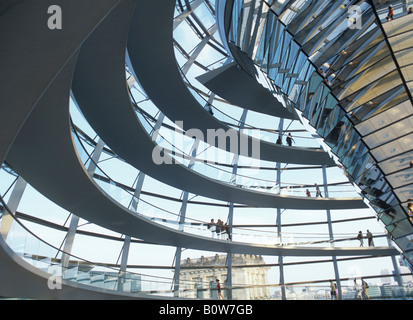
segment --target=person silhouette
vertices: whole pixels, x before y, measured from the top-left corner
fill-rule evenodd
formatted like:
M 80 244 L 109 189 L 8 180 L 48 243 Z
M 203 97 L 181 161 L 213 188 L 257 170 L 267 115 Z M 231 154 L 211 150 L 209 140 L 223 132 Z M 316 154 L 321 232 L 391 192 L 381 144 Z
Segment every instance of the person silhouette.
M 220 300 L 223 299 L 224 299 L 224 298 L 221 291 L 220 280 L 218 279 L 216 279 L 217 285 L 218 296 Z
M 360 247 L 363 247 L 364 246 L 363 239 L 362 231 L 359 231 L 358 236 L 357 234 L 357 238 L 360 242 Z
M 288 145 L 288 146 L 292 146 L 292 144 L 294 141 L 294 140 L 291 135 L 291 133 L 288 133 L 288 135 L 286 139 L 286 141 Z
M 316 184 L 318 183 L 315 183 L 316 193 L 316 197 L 319 197 L 317 196 L 323 197 L 320 189 L 318 185 Z

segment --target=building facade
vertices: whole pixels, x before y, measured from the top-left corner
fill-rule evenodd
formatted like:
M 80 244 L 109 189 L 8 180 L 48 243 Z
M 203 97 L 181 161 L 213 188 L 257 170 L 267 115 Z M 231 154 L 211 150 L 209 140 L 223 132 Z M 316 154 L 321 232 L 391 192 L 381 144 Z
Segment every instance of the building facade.
M 210 257 L 203 256 L 199 259 L 186 259 L 181 262 L 181 266 L 180 279 L 182 283 L 184 293 L 182 297 L 186 298 L 209 299 L 218 299 L 216 279 L 220 280 L 221 285 L 224 298 L 228 298 L 228 291 L 232 290 L 232 299 L 237 300 L 265 300 L 270 298 L 268 286 L 268 272 L 270 268 L 265 266 L 265 262 L 262 257 L 253 255 L 242 255 L 236 254 L 232 255 L 232 286 L 228 287 L 227 275 L 228 271 L 227 264 L 227 255 L 217 255 Z

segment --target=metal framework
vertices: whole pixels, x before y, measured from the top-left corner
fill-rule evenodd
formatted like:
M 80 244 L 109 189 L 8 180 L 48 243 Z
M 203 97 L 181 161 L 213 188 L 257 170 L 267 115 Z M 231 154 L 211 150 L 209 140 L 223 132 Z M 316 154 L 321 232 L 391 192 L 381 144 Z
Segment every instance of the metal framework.
M 289 299 L 289 286 L 320 284 L 328 288 L 330 280 L 337 282 L 340 299 L 346 299 L 345 284 L 353 276 L 339 266 L 378 259 L 394 270 L 397 286 L 403 285 L 397 259 L 400 250 L 409 261 L 413 250 L 408 245 L 413 230 L 404 208 L 412 191 L 408 157 L 413 151 L 405 149 L 412 133 L 408 127 L 411 117 L 411 20 L 403 14 L 392 22 L 382 23 L 384 7 L 376 7 L 369 1 L 320 1 L 203 0 L 168 2 L 160 12 L 156 1 L 118 0 L 87 4 L 97 8 L 91 17 L 80 15 L 78 25 L 71 21 L 58 37 L 46 30 L 37 30 L 38 15 L 25 21 L 23 33 L 19 22 L 26 16 L 10 9 L 0 19 L 0 40 L 16 57 L 0 52 L 0 92 L 5 101 L 0 108 L 0 153 L 4 182 L 0 183 L 1 219 L 0 259 L 1 295 L 58 298 L 94 298 L 181 299 L 184 291 L 211 290 L 205 279 L 184 283 L 180 277 L 184 251 L 193 256 L 226 253 L 226 287 L 229 300 L 236 290 L 249 290 L 250 284 L 239 284 L 234 276 L 234 269 L 253 267 L 233 265 L 233 253 L 263 255 L 268 262 L 254 267 L 273 268 L 269 280 L 278 299 Z M 210 129 L 234 130 L 237 138 L 260 143 L 262 152 L 258 158 L 185 134 L 194 128 L 204 134 Z M 377 247 L 359 247 L 352 229 L 343 236 L 336 230 L 351 229 L 347 224 L 363 222 L 363 226 L 379 228 L 365 201 L 373 208 L 399 248 L 384 234 L 376 234 Z M 28 185 L 67 215 L 62 223 L 55 214 L 43 219 L 21 209 L 30 195 Z M 25 264 L 12 250 L 34 265 L 49 263 L 62 269 L 64 290 L 52 292 L 37 286 L 50 274 Z M 210 217 L 226 219 L 233 231 L 232 240 L 212 239 L 206 227 Z M 39 80 L 28 88 L 21 98 L 9 84 L 20 83 L 15 61 L 29 75 L 37 74 Z M 77 255 L 97 241 L 105 247 L 105 262 L 93 262 Z M 53 254 L 33 251 L 21 245 L 20 232 L 31 239 L 23 243 L 41 243 L 53 250 Z M 360 18 L 346 8 L 355 3 L 362 9 L 363 23 L 359 29 L 349 28 L 347 20 Z M 290 269 L 327 265 L 323 276 L 301 275 Z M 172 164 L 154 164 L 152 150 L 157 147 L 163 150 L 164 159 L 178 161 Z M 23 3 L 19 8 L 24 12 L 38 12 L 48 1 L 40 0 L 41 4 Z M 315 191 L 314 182 L 323 187 L 324 197 L 306 197 L 305 190 Z M 73 18 L 83 4 L 74 0 L 67 7 L 67 15 Z M 275 143 L 278 137 L 285 139 L 292 132 L 295 141 L 291 146 Z M 220 159 L 211 164 L 203 158 L 211 149 Z M 59 44 L 44 56 L 42 50 L 55 39 Z M 15 40 L 30 44 L 31 50 L 21 51 Z M 163 263 L 149 259 L 153 252 L 160 253 Z M 378 281 L 384 276 L 367 273 L 363 277 Z M 237 97 L 246 97 L 243 104 L 234 102 Z M 390 143 L 398 143 L 394 151 L 387 149 Z M 29 51 L 42 57 L 33 60 Z M 338 218 L 343 211 L 351 217 Z M 49 233 L 58 237 L 48 241 Z M 8 183 L 10 175 L 18 179 Z M 379 118 L 383 125 L 373 125 Z M 33 231 L 25 226 L 33 223 Z

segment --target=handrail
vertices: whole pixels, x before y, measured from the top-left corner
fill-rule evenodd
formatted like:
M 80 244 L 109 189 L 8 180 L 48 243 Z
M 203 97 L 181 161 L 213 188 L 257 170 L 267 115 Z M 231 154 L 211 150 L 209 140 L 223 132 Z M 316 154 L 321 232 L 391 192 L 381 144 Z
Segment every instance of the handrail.
M 103 267 L 109 270 L 109 272 L 113 278 L 115 273 L 118 275 L 114 284 L 116 289 L 118 283 L 120 279 L 131 278 L 142 276 L 158 279 L 167 279 L 172 281 L 172 278 L 168 278 L 164 277 L 149 275 L 141 273 L 137 273 L 126 271 L 121 271 L 120 268 L 111 267 L 106 264 L 93 262 L 67 252 L 55 246 L 44 240 L 37 235 L 24 225 L 15 215 L 10 209 L 1 196 L 0 197 L 0 202 L 3 208 L 17 224 L 21 228 L 29 235 L 42 244 L 46 245 L 48 248 L 53 250 L 57 252 L 56 257 L 58 253 L 59 254 L 64 254 L 70 257 L 79 264 L 81 264 L 84 266 L 89 266 L 90 270 L 96 267 Z M 61 262 L 60 259 L 55 259 L 51 262 L 49 267 L 56 266 L 62 269 L 62 274 L 64 280 L 65 278 L 65 273 L 73 269 L 69 267 L 67 268 L 59 264 Z M 26 252 L 21 252 L 20 256 L 28 258 L 29 257 Z M 1 223 L 4 214 L 4 212 L 0 219 Z M 102 271 L 100 271 L 95 274 L 102 274 Z M 150 283 L 150 280 L 144 280 L 149 283 Z M 15 241 L 15 235 L 12 240 Z M 52 257 L 46 258 L 52 260 Z M 17 254 L 18 252 L 12 248 Z M 119 290 L 114 289 L 115 292 Z
M 332 242 L 328 234 L 318 234 L 282 232 L 276 232 L 274 226 L 266 226 L 275 230 L 262 230 L 252 229 L 245 226 L 231 226 L 232 241 L 237 241 L 246 242 L 246 240 L 251 243 L 263 242 L 269 244 L 282 246 L 287 244 L 291 245 L 293 244 L 298 245 L 322 243 L 330 243 Z M 209 238 L 212 236 L 215 237 L 215 230 L 208 229 L 208 221 L 187 217 L 185 223 L 179 223 L 178 220 L 172 220 L 162 215 L 149 215 L 138 212 L 139 215 L 157 223 L 165 225 L 169 227 L 179 228 L 179 226 L 186 226 L 186 232 L 193 233 Z M 132 190 L 114 181 L 100 169 L 98 164 L 96 164 L 88 153 L 86 149 L 83 149 L 88 158 L 85 162 L 85 165 L 89 160 L 93 161 L 96 166 L 102 173 L 106 175 L 106 181 L 100 178 L 96 181 L 102 181 L 105 183 L 111 182 L 110 185 L 118 187 L 129 195 L 132 201 L 133 198 L 139 199 L 148 206 L 157 210 L 161 213 L 169 215 L 175 218 L 179 218 L 179 214 L 155 205 L 141 198 L 137 198 L 132 194 Z M 347 239 L 336 239 L 333 241 L 343 241 L 347 240 L 352 241 L 356 239 L 350 237 Z M 225 238 L 228 236 L 226 232 L 223 232 L 220 238 Z M 121 204 L 128 208 L 131 202 L 127 206 L 120 202 Z M 326 223 L 323 220 L 320 224 Z M 109 192 L 108 196 L 113 196 Z M 318 238 L 318 242 L 313 240 Z M 98 177 L 95 173 L 94 178 Z M 115 197 L 114 200 L 119 202 Z M 80 141 L 82 148 L 84 147 Z M 78 140 L 81 137 L 77 136 Z
M 266 243 L 280 245 L 286 245 L 285 238 L 289 237 L 288 244 L 293 244 L 291 237 L 286 234 L 284 238 L 284 233 L 275 231 L 265 232 L 262 230 L 253 230 L 231 226 L 231 240 L 240 237 L 243 239 L 252 237 L 252 244 L 258 240 Z M 194 232 L 194 233 L 208 237 L 212 236 L 215 237 L 214 233 L 211 234 L 212 231 L 207 229 L 208 221 L 185 217 L 187 221 L 182 224 L 177 221 L 169 220 L 162 217 L 152 217 L 138 212 L 138 214 L 158 223 L 166 225 L 170 227 L 172 226 L 179 227 L 179 225 L 183 225 L 187 226 L 187 230 Z M 148 202 L 140 197 L 136 197 L 129 189 L 113 180 L 108 174 L 106 174 L 92 158 L 86 149 L 83 145 L 82 140 L 76 131 L 73 122 L 72 125 L 72 129 L 88 159 L 84 162 L 92 161 L 96 167 L 102 172 L 107 180 L 113 183 L 110 184 L 119 188 L 128 194 L 131 199 L 127 207 L 131 204 L 132 199 L 136 198 L 153 208 L 159 210 L 163 213 L 169 214 L 173 217 L 179 218 L 180 215 L 169 210 L 160 207 Z M 305 244 L 328 243 L 332 243 L 327 233 L 324 238 L 322 236 L 320 242 L 299 241 L 294 243 L 301 245 Z M 98 181 L 103 181 L 95 173 L 94 178 Z M 220 237 L 227 237 L 227 233 L 223 232 Z M 355 240 L 350 238 L 346 240 Z M 248 231 L 248 233 L 242 232 L 244 231 Z M 117 201 L 119 199 L 113 198 Z
M 201 160 L 195 157 L 195 164 L 193 168 L 188 168 L 189 170 L 193 170 L 203 175 L 202 170 L 194 170 L 198 163 L 207 169 L 205 170 L 211 169 L 218 172 L 217 175 L 219 177 L 224 174 L 229 176 L 229 181 L 219 180 L 217 181 L 233 184 L 232 181 L 236 181 L 238 178 L 243 179 L 243 178 L 253 180 L 255 184 L 258 180 L 258 185 L 249 186 L 241 185 L 237 185 L 238 187 L 247 188 L 253 188 L 254 190 L 268 193 L 268 192 L 277 194 L 281 193 L 281 190 L 290 192 L 290 190 L 295 184 L 296 188 L 302 188 L 301 192 L 295 196 L 301 196 L 305 197 L 305 188 L 314 188 L 314 185 L 311 185 L 288 183 L 283 182 L 283 186 L 280 188 L 277 182 L 260 178 L 247 176 L 242 174 L 233 174 L 232 172 L 216 167 L 201 159 Z M 131 95 L 132 101 L 136 111 L 137 110 L 151 129 L 151 132 L 156 132 L 158 137 L 162 137 L 160 138 L 173 148 L 170 150 L 165 149 L 165 151 L 171 155 L 175 161 L 179 161 L 183 159 L 192 159 L 193 157 L 178 148 L 174 145 L 152 125 L 150 120 L 148 120 L 145 112 L 137 104 L 132 94 Z M 354 190 L 340 190 L 334 191 L 330 190 L 328 194 L 332 194 L 335 192 L 341 195 L 345 192 L 356 194 L 358 193 Z M 271 183 L 271 186 L 265 185 L 267 183 Z M 180 152 L 171 151 L 176 149 Z M 325 186 L 320 184 L 319 186 Z M 210 174 L 208 177 L 211 178 Z
M 173 279 L 165 277 L 147 275 L 142 273 L 128 272 L 118 273 L 119 269 L 103 263 L 97 263 L 69 254 L 72 258 L 77 260 L 78 266 L 67 269 L 67 272 L 62 273 L 63 279 L 83 283 L 80 279 L 74 281 L 75 277 L 69 271 L 76 271 L 76 268 L 91 268 L 100 266 L 113 271 L 106 273 L 109 285 L 103 286 L 103 282 L 95 281 L 95 285 L 117 292 L 121 294 L 120 290 L 116 290 L 117 284 L 120 279 L 127 279 L 131 280 L 138 276 L 147 276 L 151 278 L 160 279 L 154 283 L 170 285 Z M 260 285 L 236 283 L 231 286 L 223 285 L 223 292 L 230 290 L 237 293 L 239 290 L 258 289 L 267 289 L 278 290 L 284 288 L 308 288 L 309 297 L 317 292 L 309 288 L 317 289 L 319 295 L 321 289 L 325 291 L 319 298 L 329 299 L 328 291 L 329 285 L 317 285 L 322 283 L 326 283 L 330 280 L 323 280 L 289 283 L 284 285 L 276 284 L 264 284 Z M 208 282 L 203 282 L 180 280 L 181 288 L 179 292 L 181 298 L 196 298 L 200 292 L 210 292 L 210 296 L 202 299 L 214 299 L 215 287 L 211 288 Z M 392 285 L 382 286 L 370 284 L 369 299 L 391 298 L 395 299 L 395 292 L 402 289 L 396 296 L 411 296 L 413 292 L 411 288 L 407 286 L 400 287 Z M 28 261 L 47 263 L 51 266 L 60 266 L 61 259 L 33 254 L 22 253 L 21 257 Z M 11 215 L 15 222 L 29 234 L 39 241 L 59 252 L 64 253 L 64 251 L 55 247 L 35 234 L 16 218 L 14 214 Z M 170 289 L 148 289 L 137 288 L 137 291 L 129 291 L 144 294 L 157 294 L 168 295 L 174 292 Z M 344 292 L 343 299 L 354 299 L 355 289 L 350 284 L 341 286 Z M 362 277 L 367 280 L 394 277 L 393 273 L 388 275 L 372 276 Z M 100 277 L 101 281 L 106 272 L 97 270 L 94 272 L 90 272 L 91 277 Z M 10 210 L 2 197 L 0 197 L 0 201 L 4 209 L 10 214 Z M 296 295 L 287 295 L 287 299 L 297 298 Z M 355 278 L 344 278 L 340 281 L 352 280 Z M 135 278 L 141 281 L 151 281 Z M 183 266 L 182 270 L 189 269 Z M 267 267 L 263 264 L 262 267 Z M 92 287 L 94 285 L 88 284 Z M 115 272 L 116 276 L 112 273 Z
M 282 181 L 283 188 L 291 187 L 289 188 L 313 188 L 315 185 L 292 183 L 294 182 L 288 182 Z M 95 148 L 96 144 L 89 143 L 93 140 L 84 132 L 77 126 L 73 124 L 76 131 L 81 134 L 81 135 L 87 144 Z M 193 158 L 194 161 L 202 163 L 216 169 L 232 175 L 232 171 L 221 169 L 204 162 L 204 160 L 196 158 Z M 319 188 L 327 186 L 327 187 L 350 184 L 352 183 L 348 181 L 344 181 L 342 182 L 331 183 L 325 184 L 319 184 Z M 266 168 L 261 167 L 245 166 L 241 165 L 237 167 L 240 169 L 251 169 L 270 170 L 274 171 L 276 169 L 268 167 Z M 235 174 L 238 176 L 251 179 L 255 179 L 261 181 L 272 183 L 277 183 L 273 180 L 266 179 L 251 177 L 246 175 L 240 174 Z M 292 168 L 282 168 L 281 171 L 299 169 L 320 169 L 321 167 Z M 189 157 L 189 155 L 184 154 L 174 151 L 174 155 L 178 158 Z M 217 166 L 221 166 L 231 168 L 234 166 L 228 164 L 222 163 L 216 163 Z M 135 105 L 135 108 L 137 108 L 144 114 L 148 117 L 152 117 L 139 107 Z M 119 158 L 116 154 L 112 154 L 120 160 L 123 161 L 123 159 Z M 338 192 L 354 192 L 353 190 L 349 191 L 344 191 L 342 190 Z M 261 186 L 263 188 L 268 188 L 268 186 Z M 159 135 L 163 137 L 158 131 L 157 131 Z M 166 152 L 171 153 L 171 150 Z M 242 184 L 237 186 L 242 187 Z M 254 186 L 255 188 L 260 186 Z M 153 122 L 155 120 L 152 118 Z M 107 152 L 109 150 L 104 150 Z

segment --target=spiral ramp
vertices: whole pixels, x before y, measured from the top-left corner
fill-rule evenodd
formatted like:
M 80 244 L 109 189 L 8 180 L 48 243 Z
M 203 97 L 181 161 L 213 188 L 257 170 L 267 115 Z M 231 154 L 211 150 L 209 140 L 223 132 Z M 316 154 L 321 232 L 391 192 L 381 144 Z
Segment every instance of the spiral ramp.
M 59 3 L 42 0 L 36 3 L 12 1 L 0 5 L 0 41 L 9 49 L 0 53 L 1 74 L 0 79 L 2 98 L 0 130 L 0 157 L 33 187 L 56 204 L 86 220 L 111 230 L 155 244 L 215 252 L 276 256 L 393 256 L 399 254 L 395 247 L 356 248 L 261 245 L 207 238 L 166 227 L 123 207 L 103 191 L 89 174 L 80 160 L 73 140 L 69 108 L 69 101 L 72 92 L 86 119 L 115 154 L 137 169 L 158 180 L 182 190 L 219 200 L 251 206 L 271 208 L 285 208 L 305 210 L 320 209 L 355 209 L 367 207 L 361 198 L 311 198 L 269 194 L 237 187 L 202 175 L 180 164 L 156 165 L 152 158 L 152 151 L 156 145 L 140 123 L 130 99 L 125 77 L 126 52 L 129 56 L 136 79 L 151 99 L 170 120 L 183 121 L 185 130 L 196 128 L 205 133 L 209 129 L 228 129 L 228 127 L 207 113 L 191 95 L 181 77 L 174 58 L 172 31 L 175 3 L 170 0 L 160 12 L 155 1 L 128 0 L 83 2 L 74 0 L 61 6 L 65 13 L 64 26 L 58 33 L 48 29 L 44 17 L 48 7 Z M 64 280 L 62 290 L 50 290 L 47 285 L 48 274 L 26 263 L 14 254 L 2 238 L 0 267 L 2 283 L 0 296 L 21 297 L 36 299 L 156 299 L 163 297 L 98 289 Z M 263 141 L 261 148 L 263 159 L 289 163 L 331 165 L 335 163 L 323 149 L 290 148 Z M 16 67 L 24 72 L 24 78 L 35 80 L 21 88 L 21 73 L 16 73 Z M 162 74 L 161 83 L 153 74 Z M 155 18 L 147 12 L 156 12 Z

